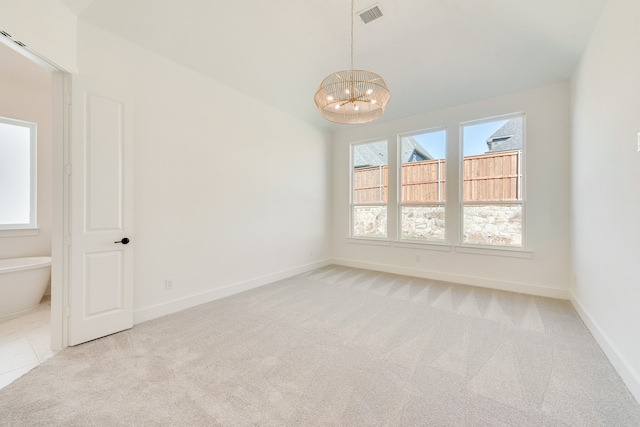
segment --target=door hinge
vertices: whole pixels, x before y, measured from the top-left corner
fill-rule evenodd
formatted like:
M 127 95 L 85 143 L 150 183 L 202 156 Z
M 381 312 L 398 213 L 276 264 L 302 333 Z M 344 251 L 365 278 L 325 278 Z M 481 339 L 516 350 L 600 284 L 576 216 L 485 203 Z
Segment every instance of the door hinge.
M 71 105 L 72 103 L 72 98 L 70 93 L 65 93 L 64 96 L 64 101 L 66 105 Z
M 66 317 L 70 317 L 71 315 L 71 310 L 70 306 L 65 306 L 64 310 L 65 314 Z
M 66 164 L 64 168 L 66 176 L 67 175 L 71 175 L 72 173 L 72 168 L 70 164 Z
M 72 245 L 71 244 L 71 237 L 72 236 L 68 235 L 64 237 L 64 244 L 68 246 Z

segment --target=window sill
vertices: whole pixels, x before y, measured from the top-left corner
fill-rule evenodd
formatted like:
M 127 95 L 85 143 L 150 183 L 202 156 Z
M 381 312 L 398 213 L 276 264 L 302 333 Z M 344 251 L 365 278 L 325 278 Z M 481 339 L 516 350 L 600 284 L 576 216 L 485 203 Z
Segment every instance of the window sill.
M 393 242 L 394 247 L 429 250 L 451 252 L 451 245 L 445 244 L 446 243 L 424 242 L 398 241 Z
M 0 229 L 0 237 L 16 237 L 35 236 L 39 236 L 39 228 L 26 228 L 24 229 Z
M 347 243 L 358 244 L 372 245 L 379 246 L 391 246 L 391 241 L 384 239 L 366 238 L 356 237 L 347 237 Z
M 464 253 L 484 255 L 500 256 L 507 257 L 529 259 L 533 259 L 533 252 L 517 248 L 491 248 L 483 246 L 482 247 L 478 247 L 455 245 L 454 249 L 456 253 Z

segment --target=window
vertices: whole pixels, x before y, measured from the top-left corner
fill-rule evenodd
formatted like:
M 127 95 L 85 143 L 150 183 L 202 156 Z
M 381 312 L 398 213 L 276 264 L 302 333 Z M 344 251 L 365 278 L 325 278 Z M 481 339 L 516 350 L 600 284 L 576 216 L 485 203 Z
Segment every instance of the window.
M 416 247 L 420 245 L 430 250 L 452 250 L 459 252 L 493 254 L 527 258 L 525 224 L 526 214 L 525 159 L 525 113 L 516 113 L 461 123 L 443 123 L 442 127 L 398 134 L 396 162 L 391 165 L 398 174 L 392 174 L 392 196 L 397 209 L 388 216 L 389 161 L 387 140 L 351 143 L 350 220 L 350 238 L 387 239 L 389 225 L 398 242 L 374 242 L 373 244 L 392 244 L 401 247 Z M 447 142 L 449 126 L 460 126 L 460 151 L 452 146 L 447 159 Z M 456 176 L 449 176 L 448 189 L 446 179 L 447 169 Z M 458 166 L 459 172 L 451 171 L 451 165 Z M 449 211 L 459 205 L 460 211 Z
M 0 117 L 0 229 L 15 229 L 36 228 L 36 124 Z
M 400 239 L 413 241 L 440 242 L 445 242 L 445 201 L 446 197 L 445 184 L 446 130 L 438 130 L 401 136 L 399 157 L 401 161 L 400 180 L 401 184 L 400 211 Z
M 373 142 L 352 144 L 351 160 L 352 173 L 351 182 L 352 186 L 351 197 L 351 237 L 382 238 L 387 238 L 388 171 L 388 141 L 377 141 Z
M 462 175 L 462 244 L 514 247 L 523 247 L 523 202 L 524 114 L 497 119 L 488 119 L 462 125 L 462 149 L 463 155 L 461 171 Z

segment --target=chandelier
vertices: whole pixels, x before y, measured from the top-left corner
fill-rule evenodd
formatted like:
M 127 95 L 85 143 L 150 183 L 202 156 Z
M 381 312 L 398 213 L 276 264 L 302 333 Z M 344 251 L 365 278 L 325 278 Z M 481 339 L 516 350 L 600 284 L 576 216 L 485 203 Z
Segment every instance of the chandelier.
M 314 97 L 315 103 L 323 117 L 332 122 L 344 124 L 358 124 L 370 122 L 381 117 L 390 98 L 390 92 L 381 76 L 373 72 L 361 70 L 354 70 L 353 60 L 354 42 L 354 0 L 351 0 L 351 66 L 350 70 L 335 72 L 325 78 L 322 82 Z

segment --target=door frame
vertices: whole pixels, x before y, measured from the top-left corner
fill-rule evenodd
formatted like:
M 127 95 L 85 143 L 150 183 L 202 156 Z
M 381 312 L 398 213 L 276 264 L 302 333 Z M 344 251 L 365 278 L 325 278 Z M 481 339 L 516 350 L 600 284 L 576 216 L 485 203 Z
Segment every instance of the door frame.
M 70 172 L 70 128 L 71 106 L 71 74 L 63 70 L 59 69 L 52 72 L 53 135 L 52 160 L 52 170 L 53 174 L 52 183 L 52 257 L 51 280 L 51 346 L 53 350 L 60 350 L 68 346 L 68 323 L 70 312 L 69 297 L 70 287 L 69 272 L 71 239 L 70 234 Z
M 70 184 L 69 178 L 71 170 L 69 166 L 71 90 L 71 73 L 29 48 L 19 41 L 8 35 L 0 34 L 0 42 L 50 72 L 52 80 L 52 217 L 51 254 L 52 261 L 51 268 L 51 349 L 60 350 L 68 346 L 69 287 L 70 237 L 70 208 L 69 204 Z

